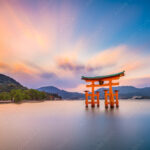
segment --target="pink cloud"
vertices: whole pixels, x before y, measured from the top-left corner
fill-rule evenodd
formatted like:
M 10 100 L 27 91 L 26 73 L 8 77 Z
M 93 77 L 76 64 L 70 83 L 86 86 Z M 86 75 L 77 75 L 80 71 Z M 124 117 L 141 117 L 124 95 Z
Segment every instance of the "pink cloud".
M 65 4 L 65 2 L 60 6 L 60 10 L 58 13 L 54 8 L 50 10 L 47 6 L 43 1 L 39 14 L 33 14 L 20 4 L 16 5 L 8 1 L 4 1 L 0 7 L 0 62 L 0 71 L 3 73 L 9 74 L 17 79 L 27 85 L 31 82 L 36 86 L 40 84 L 48 82 L 52 78 L 57 75 L 60 81 L 61 79 L 63 84 L 68 78 L 68 83 L 69 82 L 75 78 L 79 78 L 74 82 L 79 82 L 76 84 L 74 83 L 75 87 L 78 83 L 80 85 L 74 88 L 78 89 L 82 88 L 80 79 L 81 75 L 90 75 L 88 76 L 102 75 L 114 73 L 124 70 L 126 71 L 126 76 L 134 79 L 129 82 L 135 84 L 132 81 L 138 81 L 141 86 L 141 81 L 146 84 L 148 80 L 144 80 L 143 77 L 150 73 L 148 69 L 150 63 L 149 59 L 150 55 L 143 56 L 142 51 L 138 52 L 132 48 L 126 45 L 121 45 L 102 50 L 98 52 L 90 52 L 90 46 L 89 42 L 93 36 L 96 38 L 95 33 L 90 37 L 79 37 L 76 39 L 72 40 L 74 29 L 77 19 L 78 12 L 68 5 Z M 122 81 L 124 85 L 128 83 L 127 81 Z M 30 64 L 24 63 L 26 62 L 30 62 Z M 139 78 L 138 80 L 135 78 Z
M 127 47 L 124 45 L 120 46 L 119 46 L 111 48 L 101 51 L 93 56 L 90 60 L 89 58 L 88 64 L 92 66 L 99 66 L 106 67 L 111 65 L 115 65 L 117 61 L 121 58 L 123 53 L 125 53 Z
M 136 78 L 132 77 L 134 78 L 130 78 L 126 77 L 121 79 L 120 84 L 121 85 L 128 85 L 132 86 L 130 85 L 137 87 L 143 87 L 150 86 L 150 75 L 148 76 L 140 77 Z

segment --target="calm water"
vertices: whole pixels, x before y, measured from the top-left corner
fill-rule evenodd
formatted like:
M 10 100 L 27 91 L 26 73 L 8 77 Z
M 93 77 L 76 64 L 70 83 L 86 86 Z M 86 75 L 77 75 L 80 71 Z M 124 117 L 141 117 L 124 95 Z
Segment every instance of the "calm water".
M 150 101 L 146 100 L 133 101 L 127 100 L 126 101 L 122 100 L 120 103 L 120 108 L 111 110 L 112 109 L 105 110 L 102 103 L 100 108 L 88 109 L 84 108 L 84 101 L 56 101 L 36 103 L 10 104 L 0 104 L 0 150 L 101 150 L 99 149 L 106 150 L 150 150 Z

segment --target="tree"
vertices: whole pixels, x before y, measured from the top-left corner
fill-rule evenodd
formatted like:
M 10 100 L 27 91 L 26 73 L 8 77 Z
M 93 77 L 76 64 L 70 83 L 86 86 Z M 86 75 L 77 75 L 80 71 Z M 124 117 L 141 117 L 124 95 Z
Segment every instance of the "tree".
M 1 94 L 0 92 L 0 100 L 10 100 L 11 98 L 10 93 L 6 92 L 2 92 Z
M 0 95 L 0 100 L 13 100 L 15 102 L 21 102 L 23 100 L 49 100 L 51 96 L 52 100 L 53 99 L 56 97 L 58 98 L 62 98 L 60 97 L 56 94 L 51 94 L 44 92 L 39 91 L 34 89 L 14 89 L 9 92 L 1 92 Z

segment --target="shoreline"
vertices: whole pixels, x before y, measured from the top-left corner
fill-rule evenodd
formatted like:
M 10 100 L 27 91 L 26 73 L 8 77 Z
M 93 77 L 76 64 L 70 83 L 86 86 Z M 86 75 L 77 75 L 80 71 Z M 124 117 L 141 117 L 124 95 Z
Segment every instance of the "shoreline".
M 0 101 L 0 104 L 8 104 L 12 103 L 16 104 L 29 103 L 39 103 L 49 101 L 85 101 L 85 99 L 59 99 L 57 100 L 24 100 L 20 102 L 16 103 L 11 101 L 12 100 L 5 100 L 7 101 L 4 100 Z M 131 100 L 143 101 L 147 100 L 145 101 L 149 101 L 150 99 L 119 99 L 122 100 L 128 100 L 132 101 Z M 104 101 L 104 99 L 100 99 L 100 101 Z
M 20 102 L 16 103 L 10 100 L 5 100 L 7 101 L 2 100 L 4 101 L 0 101 L 0 104 L 8 104 L 12 103 L 16 104 L 29 103 L 36 103 L 48 101 L 59 101 L 57 100 L 24 100 Z

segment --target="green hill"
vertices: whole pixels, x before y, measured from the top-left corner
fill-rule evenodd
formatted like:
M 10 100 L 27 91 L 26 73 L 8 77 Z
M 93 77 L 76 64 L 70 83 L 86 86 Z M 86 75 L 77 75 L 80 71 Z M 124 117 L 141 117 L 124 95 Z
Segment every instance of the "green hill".
M 0 92 L 9 92 L 13 89 L 27 89 L 27 88 L 23 86 L 18 82 L 12 78 L 9 77 L 3 74 L 0 74 Z
M 16 102 L 21 102 L 23 100 L 48 100 L 61 99 L 61 97 L 57 94 L 52 94 L 40 91 L 33 89 L 29 89 L 25 87 L 18 82 L 12 78 L 2 74 L 0 74 L 0 101 L 3 100 L 10 100 Z

